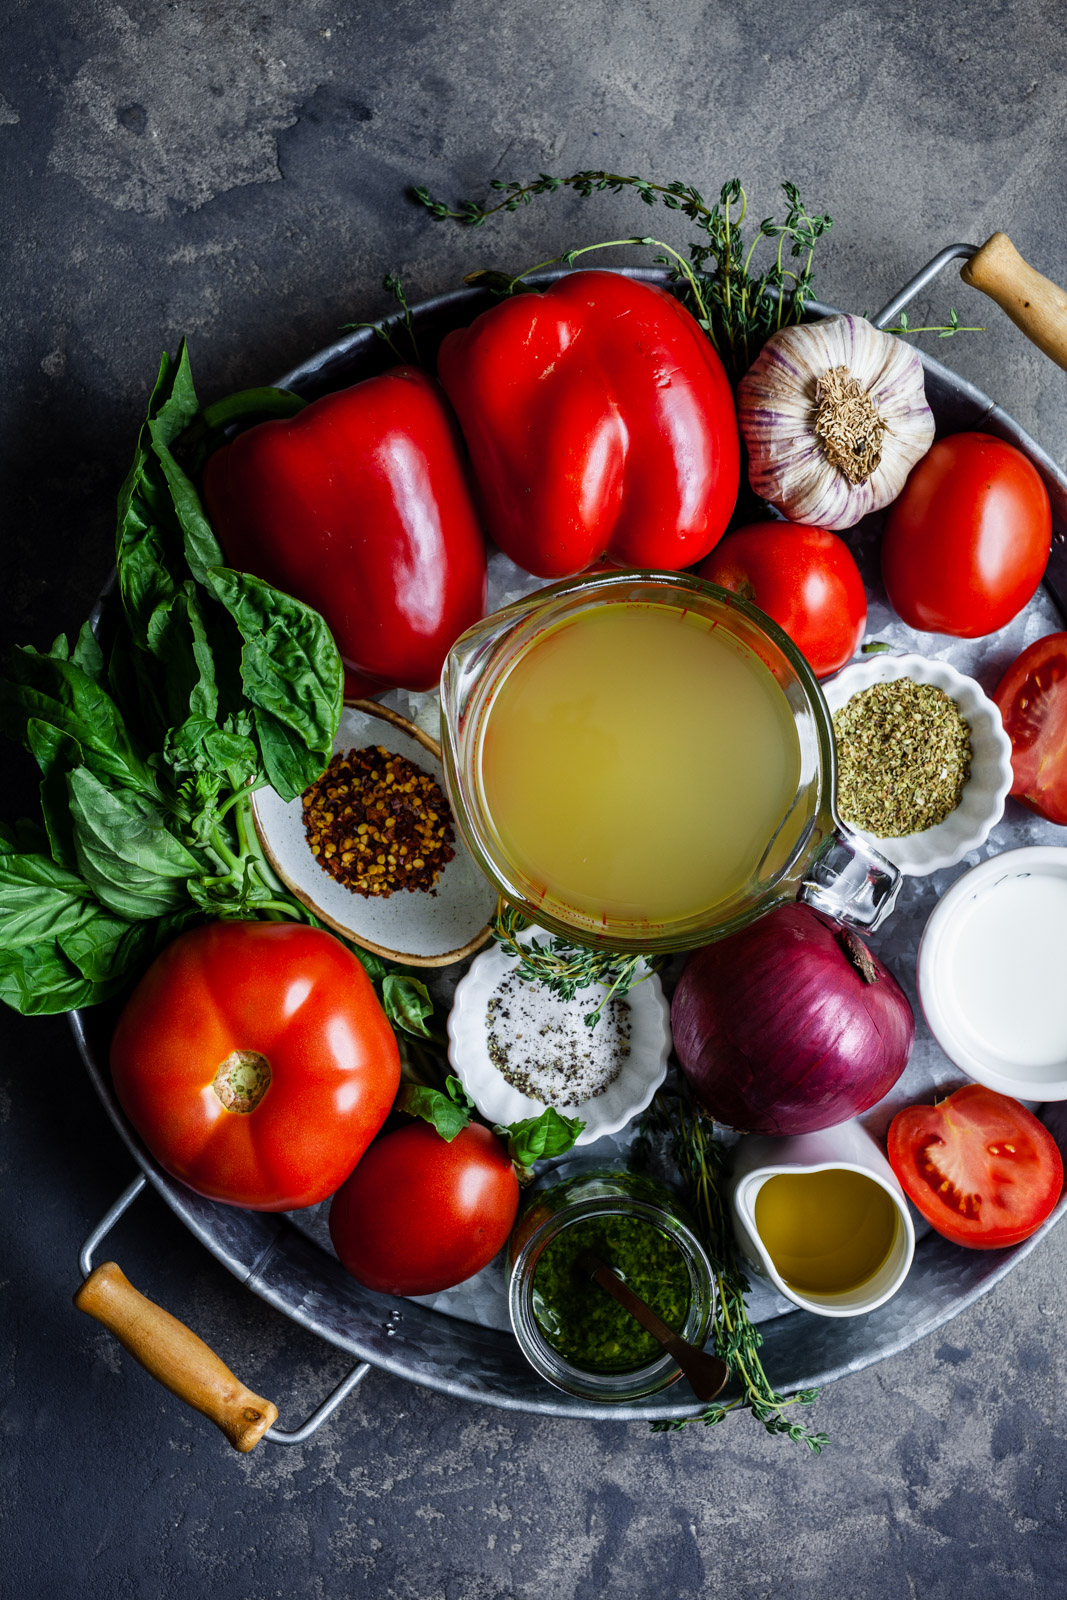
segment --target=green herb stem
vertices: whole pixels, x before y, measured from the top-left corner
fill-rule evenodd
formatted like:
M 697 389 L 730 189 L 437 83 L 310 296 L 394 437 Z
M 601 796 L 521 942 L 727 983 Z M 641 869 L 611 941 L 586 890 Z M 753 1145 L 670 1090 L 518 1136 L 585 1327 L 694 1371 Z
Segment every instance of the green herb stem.
M 716 1352 L 726 1361 L 741 1392 L 734 1399 L 709 1406 L 698 1418 L 685 1418 L 653 1425 L 655 1431 L 675 1430 L 697 1420 L 711 1426 L 720 1423 L 730 1412 L 748 1408 L 769 1433 L 786 1435 L 818 1454 L 828 1441 L 827 1435 L 809 1430 L 786 1415 L 792 1406 L 808 1407 L 817 1399 L 817 1390 L 804 1390 L 790 1396 L 773 1389 L 758 1355 L 763 1336 L 749 1318 L 745 1299 L 750 1287 L 738 1254 L 723 1194 L 726 1158 L 725 1147 L 714 1139 L 710 1122 L 688 1099 L 683 1088 L 676 1101 L 659 1092 L 642 1122 L 643 1136 L 654 1130 L 669 1133 L 692 1215 L 712 1265 L 718 1291 L 712 1329 Z

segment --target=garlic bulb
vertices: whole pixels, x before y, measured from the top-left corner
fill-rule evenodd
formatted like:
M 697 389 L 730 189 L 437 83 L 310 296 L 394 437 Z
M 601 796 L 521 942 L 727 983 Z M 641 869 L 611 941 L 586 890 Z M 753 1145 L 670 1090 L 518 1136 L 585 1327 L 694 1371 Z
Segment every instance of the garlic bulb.
M 934 438 L 934 419 L 925 399 L 922 366 L 917 351 L 858 316 L 841 315 L 790 327 L 773 334 L 740 384 L 738 394 L 739 423 L 748 448 L 750 481 L 754 491 L 793 521 L 840 531 L 893 500 L 900 492 L 912 467 L 928 450 Z

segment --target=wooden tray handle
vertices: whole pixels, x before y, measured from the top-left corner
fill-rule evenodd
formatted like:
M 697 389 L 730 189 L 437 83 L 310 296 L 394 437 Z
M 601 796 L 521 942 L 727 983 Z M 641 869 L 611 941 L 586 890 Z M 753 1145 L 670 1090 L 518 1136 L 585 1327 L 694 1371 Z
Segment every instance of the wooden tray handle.
M 1028 264 L 1003 232 L 996 232 L 961 269 L 961 277 L 965 282 L 990 296 L 1040 349 L 1062 368 L 1067 369 L 1067 293 Z
M 209 1347 L 183 1323 L 135 1290 L 115 1262 L 104 1262 L 91 1272 L 73 1297 L 74 1305 L 109 1329 L 133 1357 L 164 1387 L 217 1425 L 237 1451 L 250 1452 L 279 1415 L 275 1405 L 248 1390 Z

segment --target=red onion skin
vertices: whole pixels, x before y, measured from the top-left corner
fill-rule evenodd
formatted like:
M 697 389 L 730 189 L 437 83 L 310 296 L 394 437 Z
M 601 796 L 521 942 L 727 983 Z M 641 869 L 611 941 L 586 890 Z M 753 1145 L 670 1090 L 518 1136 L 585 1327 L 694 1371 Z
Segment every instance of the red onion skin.
M 845 1121 L 880 1101 L 904 1071 L 914 1040 L 914 1018 L 908 999 L 894 978 L 854 933 L 802 904 L 790 904 L 772 910 L 738 933 L 692 953 L 683 971 L 671 1006 L 675 1049 L 695 1096 L 717 1121 L 738 1131 L 783 1136 L 813 1132 Z M 847 951 L 850 943 L 876 977 L 868 982 Z

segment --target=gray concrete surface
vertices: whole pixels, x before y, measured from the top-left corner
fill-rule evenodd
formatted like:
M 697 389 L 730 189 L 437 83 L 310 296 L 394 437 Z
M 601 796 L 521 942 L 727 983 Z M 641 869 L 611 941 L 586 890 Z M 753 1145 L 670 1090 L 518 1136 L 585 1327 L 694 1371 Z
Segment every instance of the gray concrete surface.
M 750 187 L 753 216 L 769 214 L 785 177 L 835 223 L 820 252 L 820 294 L 846 308 L 873 310 L 944 242 L 1007 230 L 1037 267 L 1067 279 L 1064 197 L 1065 29 L 1059 0 L 765 6 L 641 0 L 465 0 L 345 6 L 338 0 L 8 4 L 0 10 L 0 160 L 3 164 L 1 643 L 48 641 L 82 621 L 110 561 L 112 507 L 161 348 L 187 334 L 205 398 L 278 372 L 352 320 L 383 311 L 382 272 L 401 266 L 413 297 L 446 288 L 476 264 L 520 268 L 572 245 L 651 227 L 653 214 L 620 200 L 551 199 L 474 234 L 432 225 L 404 196 L 413 181 L 450 196 L 483 195 L 487 179 L 595 166 L 693 180 L 711 192 L 735 173 Z M 184 1413 L 69 1304 L 81 1237 L 130 1176 L 128 1163 L 90 1092 L 63 1021 L 0 1018 L 0 1296 L 0 1595 L 256 1600 L 364 1595 L 402 1600 L 607 1600 L 698 1595 L 1023 1600 L 1065 1593 L 1063 1349 L 1067 1232 L 1062 1228 L 997 1290 L 934 1338 L 823 1393 L 816 1416 L 833 1441 L 819 1460 L 739 1418 L 716 1432 L 653 1437 L 642 1425 L 575 1425 L 475 1410 L 377 1375 L 307 1447 L 236 1458 L 200 1418 Z M 236 1288 L 152 1199 L 123 1223 L 113 1249 L 133 1279 L 183 1315 L 293 1422 L 341 1375 L 345 1362 Z M 989 325 L 937 352 L 999 399 L 1062 462 L 1067 381 L 970 289 L 946 280 L 927 308 Z M 31 773 L 6 750 L 4 816 L 32 803 Z M 675 242 L 683 228 L 655 213 Z

